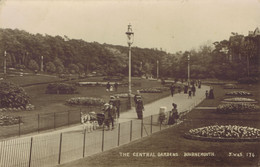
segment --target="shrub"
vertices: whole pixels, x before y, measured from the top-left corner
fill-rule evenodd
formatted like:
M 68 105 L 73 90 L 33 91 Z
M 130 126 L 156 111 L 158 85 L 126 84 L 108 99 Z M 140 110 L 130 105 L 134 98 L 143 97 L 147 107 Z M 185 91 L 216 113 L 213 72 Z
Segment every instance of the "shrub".
M 77 91 L 76 86 L 64 83 L 52 83 L 48 84 L 47 88 L 46 93 L 53 94 L 72 94 L 77 93 L 76 91 L 76 89 Z
M 245 84 L 253 84 L 258 83 L 259 79 L 255 77 L 243 77 L 245 78 L 240 78 L 238 79 L 238 83 Z
M 227 104 L 222 104 L 217 107 L 217 112 L 224 113 L 241 112 L 255 112 L 260 110 L 259 106 L 255 105 L 256 104 L 240 103 L 231 103 Z
M 34 70 L 39 70 L 39 66 L 37 62 L 34 60 L 30 60 L 28 66 L 29 69 Z
M 1 108 L 8 107 L 6 108 L 11 108 L 15 107 L 15 108 L 23 106 L 24 107 L 26 107 L 27 104 L 29 104 L 29 97 L 23 88 L 20 87 L 10 82 L 9 82 L 4 81 L 0 82 L 0 104 Z
M 78 105 L 93 106 L 99 106 L 104 104 L 105 102 L 104 100 L 100 98 L 86 97 L 74 97 L 76 98 L 72 98 L 66 101 L 67 104 L 72 105 Z
M 52 73 L 54 73 L 56 70 L 56 65 L 55 67 L 54 63 L 50 62 L 48 62 L 45 66 L 46 71 Z

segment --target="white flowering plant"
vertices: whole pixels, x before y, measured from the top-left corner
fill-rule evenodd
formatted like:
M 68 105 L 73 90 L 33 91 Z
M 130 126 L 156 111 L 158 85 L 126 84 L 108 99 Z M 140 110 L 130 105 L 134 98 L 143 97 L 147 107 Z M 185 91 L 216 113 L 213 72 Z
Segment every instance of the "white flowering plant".
M 202 137 L 215 138 L 233 138 L 237 139 L 238 138 L 242 139 L 251 138 L 260 138 L 260 129 L 244 126 L 230 125 L 212 125 L 214 126 L 210 126 L 194 129 L 189 130 L 188 134 L 192 136 Z
M 100 98 L 88 97 L 75 97 L 73 98 L 72 98 L 66 101 L 67 104 L 72 105 L 78 105 L 93 106 L 99 106 L 105 104 L 105 101 L 104 100 Z
M 260 110 L 259 106 L 258 106 L 254 104 L 247 103 L 243 103 L 239 102 L 241 103 L 232 103 L 222 104 L 218 105 L 217 110 L 217 112 L 221 113 L 225 113 L 240 112 L 255 112 L 260 111 Z
M 19 117 L 10 116 L 6 115 L 2 115 L 1 113 L 0 118 L 0 126 L 5 126 L 17 124 L 19 123 Z
M 233 96 L 252 96 L 252 94 L 248 92 L 244 91 L 232 91 L 234 92 L 230 92 L 226 93 L 226 95 Z
M 229 98 L 223 100 L 226 102 L 256 102 L 256 100 L 248 98 L 236 97 L 232 98 Z
M 144 88 L 146 89 L 142 89 L 141 88 L 140 93 L 162 93 L 162 90 L 155 88 Z

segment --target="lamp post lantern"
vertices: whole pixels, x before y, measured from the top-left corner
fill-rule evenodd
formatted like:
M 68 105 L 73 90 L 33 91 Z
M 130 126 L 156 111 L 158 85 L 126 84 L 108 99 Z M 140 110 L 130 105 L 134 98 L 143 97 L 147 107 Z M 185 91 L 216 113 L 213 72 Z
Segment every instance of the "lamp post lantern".
M 188 60 L 188 86 L 190 86 L 190 53 L 188 53 L 188 58 L 187 56 Z
M 132 27 L 130 23 L 128 26 L 128 29 L 126 33 L 127 37 L 127 41 L 129 49 L 129 97 L 131 94 L 131 46 L 133 43 L 134 32 L 132 31 Z

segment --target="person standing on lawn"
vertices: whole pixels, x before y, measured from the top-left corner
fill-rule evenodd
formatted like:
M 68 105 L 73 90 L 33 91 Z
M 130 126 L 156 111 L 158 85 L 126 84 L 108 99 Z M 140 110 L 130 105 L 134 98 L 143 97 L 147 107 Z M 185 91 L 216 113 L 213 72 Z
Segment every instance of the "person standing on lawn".
M 175 85 L 173 84 L 171 84 L 170 88 L 172 98 L 173 97 L 175 89 Z
M 138 119 L 142 119 L 143 117 L 143 112 L 144 108 L 142 99 L 141 98 L 137 98 L 136 108 L 136 112 L 137 112 Z
M 106 91 L 109 92 L 110 90 L 110 84 L 111 83 L 107 82 L 106 87 Z

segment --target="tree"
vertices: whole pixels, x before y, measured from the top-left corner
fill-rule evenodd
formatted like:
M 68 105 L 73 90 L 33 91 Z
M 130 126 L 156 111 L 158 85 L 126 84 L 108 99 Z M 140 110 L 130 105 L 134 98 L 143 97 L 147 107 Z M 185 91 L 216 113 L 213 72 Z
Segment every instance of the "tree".
M 47 72 L 54 73 L 56 70 L 56 68 L 54 64 L 55 63 L 49 62 L 47 64 L 46 62 L 45 69 Z
M 34 71 L 37 70 L 39 70 L 39 66 L 37 62 L 34 60 L 30 60 L 28 66 L 28 68 Z
M 69 64 L 68 69 L 69 67 L 69 72 L 73 74 L 75 73 L 79 73 L 79 67 L 75 64 Z

